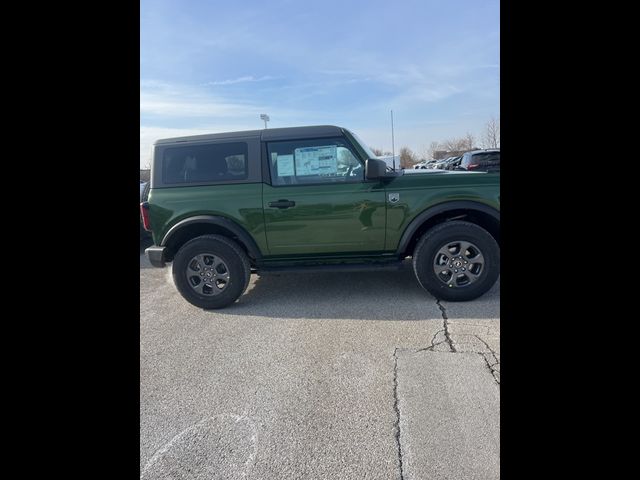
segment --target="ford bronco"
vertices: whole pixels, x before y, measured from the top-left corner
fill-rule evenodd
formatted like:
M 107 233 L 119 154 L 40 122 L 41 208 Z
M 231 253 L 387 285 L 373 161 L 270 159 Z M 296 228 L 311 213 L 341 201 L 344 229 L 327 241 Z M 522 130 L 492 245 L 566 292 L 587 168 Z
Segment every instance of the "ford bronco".
M 213 134 L 159 140 L 154 144 L 150 187 L 140 206 L 145 228 L 152 233 L 154 244 L 145 251 L 152 266 L 161 267 L 172 261 L 172 274 L 177 288 L 187 301 L 201 308 L 222 308 L 236 301 L 248 286 L 251 273 L 333 270 L 397 269 L 409 256 L 419 284 L 436 298 L 452 301 L 474 300 L 492 287 L 500 273 L 500 175 L 495 173 L 435 170 L 424 170 L 411 176 L 388 168 L 352 131 L 334 126 L 311 126 Z

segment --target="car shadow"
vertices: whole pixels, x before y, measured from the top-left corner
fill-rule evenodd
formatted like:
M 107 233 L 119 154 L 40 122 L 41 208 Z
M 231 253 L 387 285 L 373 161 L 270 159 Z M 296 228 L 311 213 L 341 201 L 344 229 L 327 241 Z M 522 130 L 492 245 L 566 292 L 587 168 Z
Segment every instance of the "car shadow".
M 252 275 L 252 282 L 243 296 L 235 304 L 214 312 L 240 316 L 258 316 L 276 318 L 347 319 L 406 321 L 442 320 L 442 311 L 433 297 L 420 286 L 416 279 L 410 262 L 405 262 L 401 271 L 341 272 L 272 274 L 261 276 Z M 499 281 L 485 296 L 471 302 L 455 303 L 466 306 L 462 309 L 452 308 L 447 318 L 499 318 Z M 457 310 L 463 313 L 458 317 Z

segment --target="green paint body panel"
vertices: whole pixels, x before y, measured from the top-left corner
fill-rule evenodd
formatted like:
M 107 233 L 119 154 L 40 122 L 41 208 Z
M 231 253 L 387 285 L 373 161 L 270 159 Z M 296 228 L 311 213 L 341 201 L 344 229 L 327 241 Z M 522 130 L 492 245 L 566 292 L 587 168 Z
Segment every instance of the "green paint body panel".
M 276 186 L 264 185 L 263 200 L 267 241 L 270 255 L 298 255 L 384 251 L 386 221 L 385 194 L 382 182 L 368 183 L 357 183 L 314 185 Z M 294 201 L 296 206 L 284 209 L 269 207 L 269 203 L 283 199 Z
M 406 175 L 382 181 L 320 185 L 273 186 L 261 183 L 152 189 L 149 196 L 151 225 L 155 244 L 159 245 L 171 227 L 182 220 L 198 215 L 214 215 L 232 220 L 252 236 L 263 255 L 263 263 L 277 265 L 319 263 L 359 263 L 397 260 L 393 255 L 398 247 L 402 235 L 413 219 L 429 208 L 445 202 L 465 200 L 480 203 L 499 211 L 499 174 L 426 173 Z M 292 200 L 296 206 L 284 209 L 269 207 L 269 201 Z M 399 201 L 392 205 L 388 200 L 390 193 L 399 194 Z
M 267 246 L 264 225 L 264 216 L 262 206 L 262 183 L 215 185 L 207 186 L 191 186 L 171 188 L 151 189 L 148 201 L 150 205 L 149 211 L 154 243 L 159 246 L 162 240 L 171 227 L 182 220 L 199 215 L 215 215 L 230 219 L 246 230 L 254 239 L 258 247 L 263 253 L 267 252 Z
M 395 250 L 398 246 L 403 233 L 410 223 L 420 214 L 426 210 L 439 204 L 452 201 L 471 201 L 483 204 L 496 210 L 500 211 L 499 192 L 500 174 L 447 172 L 438 174 L 415 174 L 405 175 L 389 180 L 385 186 L 387 193 L 398 193 L 400 199 L 395 205 L 387 204 L 386 250 Z

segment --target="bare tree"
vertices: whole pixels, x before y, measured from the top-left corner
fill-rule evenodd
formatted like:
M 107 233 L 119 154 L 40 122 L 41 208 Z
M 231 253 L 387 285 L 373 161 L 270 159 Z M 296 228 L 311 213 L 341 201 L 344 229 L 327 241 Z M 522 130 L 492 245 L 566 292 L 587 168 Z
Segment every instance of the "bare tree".
M 451 152 L 455 152 L 465 150 L 467 143 L 466 138 L 462 137 L 456 138 L 451 138 L 444 141 L 441 145 L 444 148 L 442 149 Z
M 400 158 L 400 168 L 411 168 L 417 161 L 416 156 L 410 148 L 406 147 L 402 147 L 399 154 Z
M 461 137 L 457 137 L 448 139 L 442 142 L 439 146 L 441 150 L 445 150 L 449 152 L 461 152 L 470 150 L 474 148 L 475 138 L 472 134 L 468 132 L 465 136 Z
M 391 156 L 392 154 L 392 152 L 388 151 L 383 151 L 383 149 L 372 147 L 370 147 L 370 148 L 375 155 L 380 156 Z
M 465 147 L 464 150 L 471 150 L 474 148 L 475 138 L 471 133 L 467 132 L 464 138 L 465 143 Z
M 441 149 L 440 143 L 436 141 L 432 141 L 426 151 L 426 155 L 425 155 L 427 159 L 435 159 L 434 155 L 436 151 Z
M 500 122 L 499 118 L 492 117 L 487 123 L 485 127 L 485 131 L 483 137 L 483 148 L 498 148 L 500 145 Z

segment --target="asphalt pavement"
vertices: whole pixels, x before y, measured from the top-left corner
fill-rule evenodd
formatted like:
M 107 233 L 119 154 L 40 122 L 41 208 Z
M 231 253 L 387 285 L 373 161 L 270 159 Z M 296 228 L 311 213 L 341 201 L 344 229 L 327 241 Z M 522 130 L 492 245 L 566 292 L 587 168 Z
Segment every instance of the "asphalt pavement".
M 252 275 L 248 290 L 235 304 L 222 310 L 203 311 L 183 301 L 172 281 L 171 268 L 155 269 L 140 255 L 140 471 L 142 479 L 432 479 L 499 478 L 499 383 L 500 379 L 499 318 L 499 283 L 481 299 L 465 303 L 438 302 L 418 285 L 409 264 L 399 272 Z

